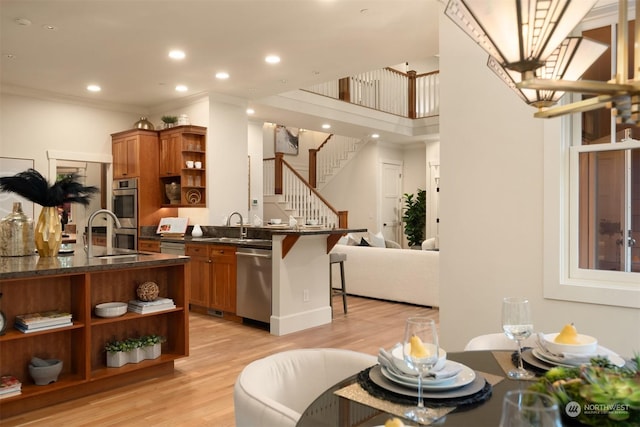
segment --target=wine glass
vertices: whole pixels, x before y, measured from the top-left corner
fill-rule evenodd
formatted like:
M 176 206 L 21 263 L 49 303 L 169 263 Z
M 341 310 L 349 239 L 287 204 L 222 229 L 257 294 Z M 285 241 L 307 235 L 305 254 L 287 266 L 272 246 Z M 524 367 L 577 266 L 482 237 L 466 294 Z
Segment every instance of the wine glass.
M 405 362 L 411 369 L 417 372 L 418 376 L 418 383 L 417 387 L 418 395 L 418 402 L 417 406 L 408 410 L 405 414 L 407 418 L 420 423 L 426 423 L 434 421 L 438 418 L 436 412 L 431 409 L 424 407 L 422 385 L 423 377 L 438 361 L 438 353 L 439 349 L 437 332 L 435 320 L 423 317 L 409 317 L 406 322 L 405 333 L 403 343 L 403 354 Z
M 513 379 L 530 379 L 536 377 L 533 373 L 524 369 L 522 359 L 521 347 L 521 342 L 532 334 L 533 328 L 530 306 L 528 299 L 517 297 L 508 297 L 503 299 L 502 310 L 502 322 L 503 330 L 508 338 L 516 341 L 518 349 L 518 368 L 508 372 L 508 376 Z
M 561 427 L 562 425 L 558 406 L 555 400 L 549 396 L 536 392 L 524 390 L 513 390 L 507 392 L 503 400 L 503 407 L 499 427 Z

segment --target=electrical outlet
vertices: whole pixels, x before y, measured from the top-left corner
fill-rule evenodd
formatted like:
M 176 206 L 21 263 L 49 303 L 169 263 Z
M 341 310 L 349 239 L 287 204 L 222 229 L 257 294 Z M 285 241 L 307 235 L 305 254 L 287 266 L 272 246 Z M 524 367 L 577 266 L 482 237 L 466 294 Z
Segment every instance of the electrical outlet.
M 303 302 L 308 302 L 309 300 L 309 291 L 308 289 L 304 289 L 303 292 Z

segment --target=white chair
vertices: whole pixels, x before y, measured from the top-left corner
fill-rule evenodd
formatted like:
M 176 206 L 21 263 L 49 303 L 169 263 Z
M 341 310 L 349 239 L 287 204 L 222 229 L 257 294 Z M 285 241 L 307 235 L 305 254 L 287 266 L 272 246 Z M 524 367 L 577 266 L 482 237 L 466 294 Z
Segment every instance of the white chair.
M 491 350 L 517 350 L 517 345 L 515 341 L 510 339 L 503 333 L 492 333 L 490 334 L 480 335 L 473 338 L 466 344 L 464 351 Z M 533 334 L 522 342 L 523 347 L 535 347 L 535 338 Z
M 234 389 L 234 406 L 236 427 L 277 427 L 295 426 L 305 409 L 319 396 L 330 387 L 356 373 L 377 363 L 375 356 L 349 350 L 320 348 L 318 349 L 300 349 L 280 352 L 252 362 L 243 369 L 236 381 Z

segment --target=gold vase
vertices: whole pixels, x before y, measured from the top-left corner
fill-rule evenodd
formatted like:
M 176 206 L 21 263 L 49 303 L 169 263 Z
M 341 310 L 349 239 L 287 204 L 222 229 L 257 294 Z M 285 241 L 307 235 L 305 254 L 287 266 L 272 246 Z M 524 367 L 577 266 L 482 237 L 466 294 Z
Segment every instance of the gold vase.
M 57 207 L 52 207 L 44 206 L 42 209 L 35 227 L 34 233 L 35 237 L 35 245 L 40 257 L 52 257 L 57 256 L 62 242 L 62 226 L 58 212 Z

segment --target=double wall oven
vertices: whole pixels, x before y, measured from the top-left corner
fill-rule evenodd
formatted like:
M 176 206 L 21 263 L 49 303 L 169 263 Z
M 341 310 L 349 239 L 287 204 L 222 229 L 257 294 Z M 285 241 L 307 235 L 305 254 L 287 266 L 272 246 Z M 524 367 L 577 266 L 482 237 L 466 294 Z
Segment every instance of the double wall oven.
M 115 229 L 113 246 L 117 248 L 137 250 L 138 216 L 138 192 L 137 179 L 133 178 L 129 179 L 115 180 L 113 184 L 113 211 L 121 224 L 121 228 Z

